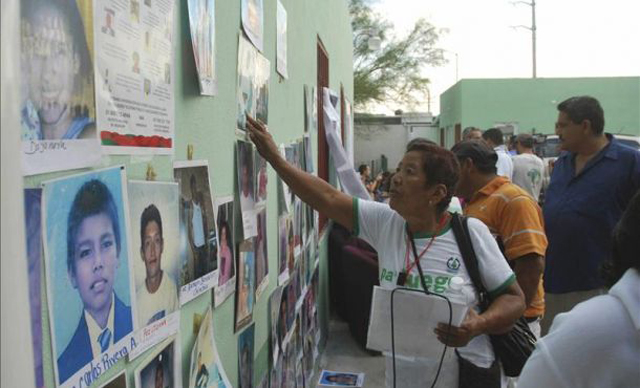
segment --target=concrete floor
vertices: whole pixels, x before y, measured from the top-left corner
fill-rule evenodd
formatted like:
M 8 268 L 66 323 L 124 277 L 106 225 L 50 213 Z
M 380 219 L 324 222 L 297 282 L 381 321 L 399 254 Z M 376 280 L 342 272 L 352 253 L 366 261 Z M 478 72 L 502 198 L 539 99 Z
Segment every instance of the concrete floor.
M 332 317 L 329 326 L 329 332 L 327 344 L 325 350 L 321 356 L 319 367 L 320 372 L 324 369 L 328 370 L 357 373 L 365 373 L 365 375 L 363 387 L 372 388 L 384 387 L 385 375 L 385 364 L 384 357 L 380 356 L 373 356 L 360 348 L 360 347 L 351 336 L 346 322 L 340 321 L 337 317 Z

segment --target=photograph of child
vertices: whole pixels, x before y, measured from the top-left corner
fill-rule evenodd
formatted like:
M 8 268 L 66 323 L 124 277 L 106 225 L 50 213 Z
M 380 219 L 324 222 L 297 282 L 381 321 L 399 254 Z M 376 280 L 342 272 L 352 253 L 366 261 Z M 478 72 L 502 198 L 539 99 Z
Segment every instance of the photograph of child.
M 254 347 L 254 325 L 252 324 L 238 336 L 238 376 L 239 388 L 253 388 L 253 369 Z
M 219 270 L 218 283 L 215 293 L 215 307 L 219 306 L 234 291 L 236 277 L 234 249 L 235 245 L 234 204 L 233 197 L 227 198 L 218 205 L 217 216 L 218 238 L 218 256 Z
M 28 272 L 32 343 L 32 347 L 34 356 L 34 368 L 36 388 L 44 387 L 42 351 L 41 281 L 42 243 L 41 203 L 42 189 L 24 189 L 25 231 Z
M 217 231 L 214 215 L 212 192 L 209 181 L 208 161 L 181 161 L 174 163 L 174 176 L 180 187 L 180 203 L 179 207 L 180 221 L 180 231 L 181 239 L 185 238 L 188 249 L 181 270 L 181 286 L 186 285 L 212 272 L 217 271 Z M 181 298 L 181 303 L 188 301 Z M 211 288 L 216 284 L 210 284 Z
M 251 321 L 255 299 L 255 257 L 253 247 L 251 240 L 246 240 L 239 244 L 238 264 L 237 262 L 238 274 L 236 285 L 237 290 L 236 295 L 235 324 L 235 332 L 248 325 Z
M 161 344 L 151 357 L 141 364 L 142 365 L 135 371 L 136 388 L 176 388 L 181 386 L 181 380 L 179 347 L 175 340 L 175 337 L 171 337 Z
M 53 353 L 57 361 L 55 365 L 59 384 L 63 383 L 90 362 L 113 348 L 119 351 L 129 346 L 127 338 L 133 329 L 132 302 L 132 287 L 128 239 L 129 229 L 127 191 L 124 167 L 117 167 L 44 182 L 43 187 L 45 259 L 50 313 Z
M 179 202 L 179 184 L 171 182 L 160 182 L 130 181 L 128 187 L 130 211 L 133 232 L 131 236 L 132 246 L 139 254 L 139 260 L 134 260 L 134 270 L 136 290 L 137 310 L 137 317 L 140 329 L 171 314 L 179 308 L 178 293 L 178 284 L 181 265 L 181 258 L 185 253 L 180 251 L 178 206 Z

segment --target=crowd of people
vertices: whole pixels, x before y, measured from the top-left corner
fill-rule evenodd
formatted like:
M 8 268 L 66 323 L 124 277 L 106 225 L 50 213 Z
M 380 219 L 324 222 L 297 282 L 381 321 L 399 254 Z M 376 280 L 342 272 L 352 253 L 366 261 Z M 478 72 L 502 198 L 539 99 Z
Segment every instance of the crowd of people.
M 448 281 L 454 276 L 463 278 L 463 287 L 475 296 L 473 305 L 460 327 L 440 323 L 434 333 L 441 342 L 457 349 L 441 362 L 427 359 L 398 359 L 393 369 L 391 357 L 387 357 L 386 378 L 387 386 L 416 387 L 430 385 L 441 366 L 438 387 L 460 387 L 469 364 L 482 372 L 486 388 L 514 385 L 516 380 L 506 381 L 488 336 L 507 333 L 522 316 L 539 341 L 516 383 L 521 387 L 619 387 L 640 385 L 640 192 L 640 152 L 624 146 L 604 130 L 604 112 L 597 99 L 581 95 L 559 103 L 556 130 L 563 151 L 555 163 L 542 207 L 538 204 L 544 166 L 533 152 L 533 137 L 519 134 L 512 143 L 518 154 L 511 156 L 500 129 L 467 128 L 463 140 L 448 150 L 422 138 L 411 141 L 395 173 L 372 179 L 367 165 L 359 169 L 372 200 L 354 199 L 321 179 L 296 168 L 283 159 L 269 131 L 262 123 L 247 117 L 249 134 L 258 150 L 296 195 L 315 209 L 353 231 L 355 235 L 371 244 L 378 252 L 381 287 L 392 289 L 401 286 L 420 288 L 434 286 L 431 291 L 448 296 Z M 458 198 L 467 221 L 469 240 L 477 257 L 478 271 L 491 303 L 481 311 L 477 291 L 462 258 L 462 250 L 450 226 L 459 219 L 451 210 L 452 198 Z M 377 190 L 384 193 L 384 203 L 374 201 Z M 432 279 L 441 279 L 437 288 Z

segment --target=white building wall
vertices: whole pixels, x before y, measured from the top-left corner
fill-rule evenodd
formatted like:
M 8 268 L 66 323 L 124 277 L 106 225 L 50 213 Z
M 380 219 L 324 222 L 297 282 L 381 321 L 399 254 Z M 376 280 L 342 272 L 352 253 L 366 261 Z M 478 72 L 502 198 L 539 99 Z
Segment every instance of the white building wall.
M 405 127 L 401 124 L 397 125 L 365 125 L 355 124 L 355 131 L 354 154 L 354 167 L 357 169 L 360 164 L 369 164 L 373 160 L 379 160 L 382 154 L 388 158 L 388 168 L 391 170 L 395 168 L 402 158 L 407 142 L 407 135 Z

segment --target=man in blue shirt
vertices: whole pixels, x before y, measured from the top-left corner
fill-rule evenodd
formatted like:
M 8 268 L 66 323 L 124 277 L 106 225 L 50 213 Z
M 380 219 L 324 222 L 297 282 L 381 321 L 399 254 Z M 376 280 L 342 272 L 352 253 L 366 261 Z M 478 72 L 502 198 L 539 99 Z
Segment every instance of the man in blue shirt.
M 542 325 L 543 335 L 547 331 L 555 315 L 569 310 L 579 303 L 603 292 L 603 283 L 599 274 L 600 265 L 608 256 L 611 250 L 611 233 L 633 195 L 640 187 L 640 152 L 621 145 L 612 135 L 604 133 L 604 112 L 598 101 L 594 97 L 580 96 L 567 99 L 558 105 L 558 119 L 556 125 L 556 133 L 560 139 L 560 147 L 564 151 L 555 163 L 543 210 L 548 241 L 544 278 L 547 313 Z

